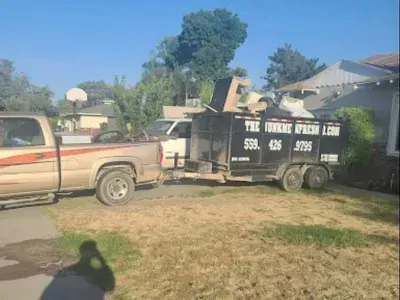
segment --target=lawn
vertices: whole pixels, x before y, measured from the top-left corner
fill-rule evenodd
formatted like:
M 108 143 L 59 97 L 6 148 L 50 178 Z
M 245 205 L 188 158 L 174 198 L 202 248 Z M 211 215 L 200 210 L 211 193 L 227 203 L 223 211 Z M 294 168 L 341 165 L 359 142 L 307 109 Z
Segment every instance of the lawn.
M 300 299 L 399 299 L 398 203 L 383 200 L 352 197 L 333 192 L 302 192 L 295 194 L 284 193 L 272 187 L 250 187 L 238 189 L 203 191 L 191 196 L 169 197 L 152 200 L 143 200 L 129 206 L 118 208 L 108 208 L 101 206 L 94 208 L 58 208 L 54 206 L 47 210 L 63 235 L 58 240 L 59 249 L 79 257 L 78 248 L 85 240 L 94 240 L 115 278 L 115 289 L 108 293 L 112 299 Z

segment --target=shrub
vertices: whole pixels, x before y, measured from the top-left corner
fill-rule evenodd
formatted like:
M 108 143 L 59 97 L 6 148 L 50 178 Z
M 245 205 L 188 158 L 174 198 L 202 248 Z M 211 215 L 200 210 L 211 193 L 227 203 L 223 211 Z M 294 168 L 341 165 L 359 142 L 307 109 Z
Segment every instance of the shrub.
M 100 124 L 100 131 L 102 132 L 106 132 L 108 129 L 108 124 L 104 122 Z
M 59 119 L 57 118 L 51 117 L 53 118 L 49 118 L 49 122 L 52 129 L 54 132 L 58 127 L 58 123 Z
M 340 121 L 349 123 L 349 140 L 346 158 L 346 163 L 350 165 L 365 165 L 370 161 L 375 134 L 375 127 L 373 121 L 373 113 L 372 109 L 363 107 L 347 107 L 339 109 L 335 112 L 335 118 Z

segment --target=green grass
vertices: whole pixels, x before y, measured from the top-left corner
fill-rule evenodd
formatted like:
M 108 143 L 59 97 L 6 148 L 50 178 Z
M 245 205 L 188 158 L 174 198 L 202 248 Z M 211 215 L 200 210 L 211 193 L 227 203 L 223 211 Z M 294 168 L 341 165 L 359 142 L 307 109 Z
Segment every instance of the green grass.
M 117 232 L 106 232 L 94 233 L 96 232 L 80 233 L 64 232 L 57 238 L 58 251 L 78 258 L 76 263 L 66 268 L 83 276 L 90 282 L 98 286 L 105 292 L 114 292 L 113 296 L 118 297 L 119 291 L 116 291 L 116 281 L 115 276 L 119 274 L 131 271 L 135 267 L 137 262 L 141 257 L 141 253 L 137 247 L 131 243 L 128 239 Z
M 218 194 L 217 193 L 217 192 L 213 190 L 201 190 L 203 191 L 199 191 L 196 195 L 196 196 L 201 197 L 213 197 Z
M 195 194 L 195 196 L 200 197 L 213 197 L 217 195 L 230 194 L 237 194 L 242 193 L 264 195 L 275 195 L 281 193 L 283 193 L 283 191 L 275 187 L 273 187 L 260 185 L 258 186 L 245 186 L 235 187 L 223 189 L 202 190 Z
M 66 252 L 71 255 L 76 256 L 80 255 L 80 247 L 86 242 L 90 241 L 94 241 L 98 249 L 102 255 L 106 258 L 109 263 L 116 263 L 118 258 L 122 256 L 133 256 L 139 258 L 140 256 L 140 251 L 130 243 L 128 239 L 116 232 L 105 232 L 97 233 L 90 232 L 87 234 L 78 233 L 64 232 L 57 240 L 59 247 Z
M 350 247 L 358 247 L 367 246 L 373 243 L 391 243 L 395 242 L 393 239 L 377 236 L 366 235 L 356 230 L 331 228 L 321 225 L 300 225 L 278 224 L 274 228 L 268 227 L 264 229 L 263 236 L 268 237 L 275 237 L 283 239 L 290 243 L 301 244 L 312 244 L 320 246 L 333 246 L 341 248 Z

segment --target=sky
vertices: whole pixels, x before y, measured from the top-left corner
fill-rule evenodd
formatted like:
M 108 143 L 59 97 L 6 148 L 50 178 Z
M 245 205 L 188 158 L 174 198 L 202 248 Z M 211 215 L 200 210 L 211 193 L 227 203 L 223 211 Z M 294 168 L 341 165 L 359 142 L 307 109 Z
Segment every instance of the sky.
M 17 71 L 27 73 L 34 84 L 47 85 L 55 92 L 55 100 L 62 98 L 68 89 L 74 87 L 80 82 L 90 80 L 104 80 L 111 84 L 115 75 L 126 75 L 129 82 L 133 84 L 139 80 L 142 70 L 141 65 L 148 59 L 150 52 L 163 37 L 180 34 L 183 15 L 202 9 L 226 8 L 237 14 L 242 21 L 248 24 L 248 37 L 244 44 L 237 50 L 235 58 L 231 63 L 232 67 L 240 66 L 248 69 L 250 78 L 255 85 L 262 86 L 263 80 L 259 78 L 264 75 L 268 66 L 268 56 L 285 43 L 289 43 L 307 57 L 318 57 L 320 61 L 330 65 L 341 59 L 360 60 L 376 54 L 399 52 L 399 0 L 221 0 L 188 1 L 184 0 L 153 0 L 139 1 L 131 0 L 97 1 L 89 0 L 82 1 L 72 0 L 65 1 L 35 0 L 2 0 L 0 12 L 0 58 L 6 58 L 14 61 Z

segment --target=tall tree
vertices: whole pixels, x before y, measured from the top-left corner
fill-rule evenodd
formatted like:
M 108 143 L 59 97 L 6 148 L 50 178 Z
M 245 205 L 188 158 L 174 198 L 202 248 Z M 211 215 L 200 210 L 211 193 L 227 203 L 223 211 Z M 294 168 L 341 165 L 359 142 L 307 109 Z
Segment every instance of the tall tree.
M 266 71 L 266 75 L 260 78 L 266 80 L 266 84 L 262 86 L 264 90 L 272 90 L 283 86 L 301 81 L 309 78 L 324 70 L 327 66 L 324 64 L 318 65 L 319 59 L 315 58 L 308 59 L 297 50 L 293 49 L 290 44 L 286 44 L 282 47 L 278 47 L 271 57 L 269 55 L 270 64 Z
M 112 87 L 106 83 L 102 80 L 98 81 L 86 81 L 78 84 L 77 87 L 82 89 L 86 92 L 89 100 L 82 105 L 85 107 L 97 105 L 102 103 L 102 100 L 106 100 L 111 99 L 112 95 Z
M 2 59 L 0 62 L 0 110 L 28 112 L 28 111 L 35 112 L 45 113 L 52 116 L 56 111 L 51 99 L 53 95 L 52 91 L 47 86 L 41 87 L 31 84 L 28 77 L 23 74 L 17 74 L 13 62 L 9 60 Z
M 229 69 L 227 72 L 227 76 L 236 76 L 242 78 L 246 78 L 248 77 L 248 73 L 247 69 L 239 67 L 235 67 L 237 68 Z
M 115 101 L 114 109 L 121 129 L 125 130 L 125 122 L 129 122 L 134 129 L 142 128 L 148 124 L 161 117 L 163 105 L 172 105 L 174 95 L 173 82 L 170 76 L 159 78 L 153 75 L 144 80 L 132 87 L 129 87 L 126 82 L 125 78 L 120 79 L 116 78 L 113 88 L 113 97 Z
M 233 60 L 236 49 L 243 44 L 247 37 L 247 24 L 243 23 L 236 14 L 234 14 L 225 9 L 216 9 L 212 11 L 199 10 L 201 11 L 188 14 L 183 17 L 182 31 L 177 38 L 177 47 L 174 55 L 178 64 L 189 68 L 197 79 L 202 80 L 209 79 L 213 80 L 224 76 L 228 69 L 228 64 Z

